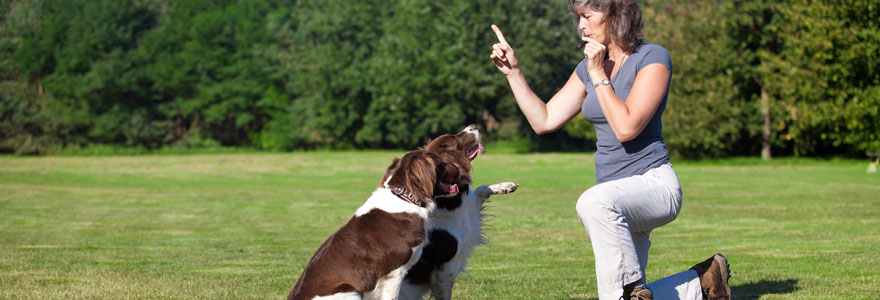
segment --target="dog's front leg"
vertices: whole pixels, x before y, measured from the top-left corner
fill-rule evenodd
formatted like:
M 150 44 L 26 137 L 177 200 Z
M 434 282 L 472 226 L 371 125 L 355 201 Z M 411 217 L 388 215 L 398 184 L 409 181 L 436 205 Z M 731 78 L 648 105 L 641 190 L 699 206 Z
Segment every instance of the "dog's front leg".
M 492 195 L 496 195 L 506 194 L 514 192 L 518 188 L 518 184 L 511 182 L 504 182 L 500 183 L 491 185 L 485 185 L 478 187 L 475 191 L 478 198 L 482 203 L 486 200 Z
M 456 276 L 456 274 L 447 272 L 435 272 L 437 276 L 433 276 L 432 280 L 431 295 L 433 299 L 438 300 L 450 300 Z
M 404 266 L 393 271 L 386 275 L 378 281 L 374 293 L 369 293 L 365 299 L 389 300 L 393 300 L 397 299 L 403 280 L 406 274 L 407 268 Z

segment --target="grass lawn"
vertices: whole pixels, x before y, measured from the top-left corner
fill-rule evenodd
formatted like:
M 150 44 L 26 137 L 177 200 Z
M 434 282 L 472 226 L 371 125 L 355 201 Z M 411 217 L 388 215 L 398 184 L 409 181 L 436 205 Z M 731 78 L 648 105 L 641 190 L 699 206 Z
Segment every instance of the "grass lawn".
M 65 298 L 112 299 L 172 298 L 179 299 L 283 299 L 320 243 L 348 219 L 376 187 L 386 166 L 403 152 L 317 152 L 274 154 L 226 154 L 74 157 L 0 157 L 0 299 L 48 299 Z M 733 290 L 738 299 L 876 299 L 880 293 L 880 178 L 880 174 L 866 175 L 867 161 L 837 160 L 780 159 L 767 163 L 754 159 L 732 159 L 706 162 L 673 162 L 686 195 L 679 219 L 653 232 L 648 281 L 684 270 L 720 251 L 731 261 Z M 491 154 L 491 148 L 474 162 L 476 185 L 510 181 L 521 184 L 514 194 L 493 197 L 487 234 L 492 244 L 476 248 L 468 273 L 459 278 L 454 294 L 457 299 L 596 299 L 594 259 L 586 234 L 573 209 L 578 195 L 594 183 L 592 154 Z

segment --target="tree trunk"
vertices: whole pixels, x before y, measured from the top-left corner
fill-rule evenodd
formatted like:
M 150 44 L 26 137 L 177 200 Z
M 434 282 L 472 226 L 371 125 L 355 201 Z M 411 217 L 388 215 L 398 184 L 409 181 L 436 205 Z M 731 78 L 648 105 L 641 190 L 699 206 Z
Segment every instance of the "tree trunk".
M 763 160 L 770 160 L 771 158 L 770 136 L 771 136 L 770 110 L 769 107 L 770 101 L 769 96 L 765 89 L 761 88 L 761 101 L 762 109 L 761 109 L 764 121 L 764 125 L 761 156 Z

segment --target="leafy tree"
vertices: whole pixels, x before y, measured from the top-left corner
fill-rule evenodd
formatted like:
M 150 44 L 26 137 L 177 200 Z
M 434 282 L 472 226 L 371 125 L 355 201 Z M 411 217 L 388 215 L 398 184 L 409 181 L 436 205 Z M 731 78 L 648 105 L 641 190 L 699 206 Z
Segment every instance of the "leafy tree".
M 131 61 L 126 58 L 126 52 L 137 45 L 136 39 L 154 24 L 156 15 L 149 11 L 146 4 L 132 5 L 116 1 L 46 1 L 39 3 L 45 16 L 36 32 L 25 40 L 14 54 L 26 77 L 40 81 L 49 95 L 45 101 L 51 101 L 59 110 L 59 119 L 71 130 L 70 135 L 62 138 L 73 143 L 89 141 L 101 143 L 120 143 L 126 141 L 126 134 L 143 131 L 131 130 L 130 126 L 137 126 L 139 120 L 147 117 L 150 112 L 146 101 L 138 96 L 132 86 L 137 84 L 125 71 L 131 69 Z
M 4 0 L 0 2 L 0 152 L 49 153 L 62 147 L 107 144 L 142 147 L 231 145 L 276 150 L 323 148 L 415 147 L 429 137 L 456 130 L 469 123 L 483 124 L 490 138 L 525 140 L 538 150 L 587 149 L 596 136 L 587 122 L 578 117 L 558 133 L 537 137 L 531 131 L 502 78 L 488 59 L 489 48 L 496 40 L 488 25 L 498 23 L 516 50 L 532 88 L 546 100 L 563 84 L 582 55 L 576 49 L 575 27 L 563 1 L 512 0 L 504 5 L 482 0 L 425 1 L 257 0 L 125 1 L 101 0 Z M 664 125 L 665 140 L 673 152 L 689 157 L 768 154 L 822 155 L 880 150 L 880 102 L 878 4 L 861 1 L 766 0 L 746 2 L 719 1 L 643 0 L 646 40 L 664 46 L 672 55 L 674 70 Z
M 272 111 L 285 108 L 286 103 L 280 93 L 283 84 L 276 78 L 270 77 L 270 66 L 263 48 L 274 41 L 266 30 L 266 15 L 273 9 L 274 4 L 263 1 L 245 1 L 225 3 L 216 3 L 205 1 L 182 1 L 168 8 L 168 21 L 151 31 L 144 39 L 146 43 L 139 53 L 142 60 L 147 81 L 156 83 L 156 92 L 162 93 L 157 108 L 166 118 L 162 121 L 173 123 L 177 135 L 170 138 L 186 142 L 190 137 L 196 142 L 202 138 L 217 140 L 225 145 L 241 145 L 260 146 L 259 133 Z M 157 61 L 151 62 L 152 57 L 159 57 Z
M 767 89 L 772 98 L 779 99 L 784 112 L 781 116 L 785 128 L 779 133 L 796 155 L 833 153 L 834 152 L 875 151 L 880 148 L 880 119 L 878 113 L 880 106 L 880 44 L 880 5 L 869 1 L 806 1 L 802 0 L 775 6 L 773 14 L 781 20 L 768 29 L 778 40 L 778 48 L 759 51 L 758 56 L 765 62 L 755 72 L 770 82 Z
M 47 152 L 60 147 L 61 142 L 58 137 L 66 134 L 66 127 L 56 118 L 57 110 L 51 103 L 47 103 L 43 88 L 38 82 L 29 81 L 22 73 L 22 69 L 17 63 L 15 56 L 16 50 L 20 48 L 26 38 L 34 34 L 43 18 L 39 1 L 0 1 L 0 153 L 38 154 Z
M 869 2 L 843 3 L 828 1 L 780 1 L 714 2 L 646 1 L 646 31 L 649 38 L 655 38 L 671 52 L 674 68 L 669 104 L 664 123 L 667 142 L 675 153 L 690 156 L 751 155 L 761 149 L 768 158 L 770 149 L 800 155 L 824 155 L 876 149 L 879 137 L 877 115 L 877 43 L 877 5 Z
M 388 1 L 306 1 L 297 2 L 289 13 L 278 17 L 273 35 L 283 42 L 278 55 L 281 76 L 287 79 L 283 92 L 292 97 L 292 103 L 286 111 L 270 123 L 265 136 L 271 136 L 275 146 L 282 149 L 311 148 L 320 146 L 351 147 L 358 129 L 363 126 L 363 117 L 370 100 L 368 88 L 369 77 L 375 76 L 367 71 L 368 61 L 374 54 L 377 41 L 381 33 L 379 22 L 388 12 Z
M 412 147 L 435 135 L 456 130 L 468 123 L 496 124 L 500 122 L 524 124 L 504 81 L 487 58 L 489 46 L 496 41 L 488 25 L 494 23 L 510 30 L 513 39 L 524 48 L 522 61 L 532 69 L 533 81 L 539 93 L 547 94 L 564 80 L 577 61 L 573 47 L 577 37 L 562 34 L 573 32 L 563 2 L 518 1 L 502 7 L 487 1 L 456 1 L 441 3 L 423 1 L 361 2 L 336 5 L 332 3 L 303 1 L 292 11 L 294 26 L 282 26 L 287 33 L 279 33 L 281 39 L 292 38 L 287 65 L 291 65 L 287 93 L 296 95 L 292 107 L 292 125 L 278 127 L 299 129 L 299 135 L 294 135 L 292 147 L 312 147 L 321 146 Z M 560 65 L 567 70 L 559 73 Z M 498 126 L 486 126 L 492 131 Z
M 42 1 L 39 8 L 46 16 L 39 25 L 39 29 L 24 40 L 14 55 L 26 77 L 40 82 L 58 108 L 61 122 L 70 128 L 70 135 L 62 137 L 67 144 L 119 144 L 152 148 L 175 143 L 196 144 L 216 140 L 226 145 L 252 145 L 260 143 L 259 132 L 268 117 L 267 111 L 274 111 L 287 105 L 280 99 L 280 83 L 270 78 L 262 46 L 271 42 L 265 29 L 266 15 L 274 6 L 264 1 L 221 2 L 207 1 L 186 1 L 171 3 L 163 1 L 141 1 L 130 3 L 109 0 L 93 1 Z

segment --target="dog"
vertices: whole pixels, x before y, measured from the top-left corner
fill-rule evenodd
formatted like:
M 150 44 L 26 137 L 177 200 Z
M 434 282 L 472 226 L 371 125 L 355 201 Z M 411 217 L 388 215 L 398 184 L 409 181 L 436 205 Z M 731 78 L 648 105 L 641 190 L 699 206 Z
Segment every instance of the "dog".
M 383 176 L 380 185 L 361 207 L 357 209 L 353 217 L 322 244 L 307 265 L 288 296 L 288 300 L 341 299 L 393 299 L 397 297 L 402 282 L 407 271 L 416 263 L 428 241 L 428 235 L 432 228 L 430 218 L 436 207 L 435 198 L 452 197 L 460 194 L 458 184 L 462 171 L 459 161 L 453 161 L 456 156 L 424 150 L 417 150 L 405 154 L 402 158 L 394 160 Z
M 491 195 L 512 193 L 517 189 L 518 184 L 511 182 L 480 186 L 475 190 L 469 188 L 472 183 L 470 162 L 478 156 L 484 149 L 480 141 L 480 133 L 475 125 L 470 125 L 459 133 L 443 135 L 432 140 L 423 148 L 427 151 L 450 156 L 450 160 L 459 166 L 461 173 L 457 184 L 463 192 L 451 197 L 440 198 L 436 200 L 436 213 L 431 219 L 433 226 L 428 236 L 429 241 L 417 263 L 407 273 L 399 294 L 399 299 L 406 300 L 422 299 L 429 294 L 435 299 L 442 300 L 451 299 L 453 286 L 458 275 L 465 270 L 469 258 L 475 247 L 486 242 L 482 232 L 484 204 Z

